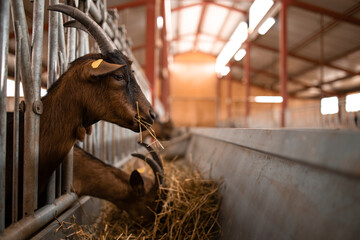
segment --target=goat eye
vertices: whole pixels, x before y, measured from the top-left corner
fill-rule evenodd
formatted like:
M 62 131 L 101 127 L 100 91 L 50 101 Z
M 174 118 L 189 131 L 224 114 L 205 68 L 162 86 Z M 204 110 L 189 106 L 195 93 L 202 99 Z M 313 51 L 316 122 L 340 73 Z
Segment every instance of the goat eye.
M 114 75 L 114 78 L 119 81 L 122 80 L 124 80 L 124 75 L 122 74 L 116 74 L 118 75 Z

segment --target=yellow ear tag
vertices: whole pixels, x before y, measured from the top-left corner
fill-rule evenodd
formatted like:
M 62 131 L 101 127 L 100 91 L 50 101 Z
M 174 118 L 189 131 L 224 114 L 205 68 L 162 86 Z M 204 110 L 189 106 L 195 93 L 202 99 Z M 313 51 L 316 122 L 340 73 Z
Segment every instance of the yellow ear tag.
M 144 173 L 145 171 L 145 167 L 140 167 L 142 168 L 138 168 L 137 171 L 140 173 Z
M 93 67 L 91 68 L 95 68 L 93 69 L 100 67 L 98 66 L 102 63 L 103 59 L 99 59 L 97 60 L 93 62 L 92 62 L 91 66 Z

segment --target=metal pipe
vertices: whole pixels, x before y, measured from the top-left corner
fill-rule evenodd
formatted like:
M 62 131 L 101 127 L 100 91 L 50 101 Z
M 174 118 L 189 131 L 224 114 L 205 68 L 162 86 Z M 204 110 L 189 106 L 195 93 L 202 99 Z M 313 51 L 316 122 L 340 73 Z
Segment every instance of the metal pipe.
M 32 73 L 34 84 L 35 92 L 40 94 L 41 75 L 42 71 L 42 64 L 43 36 L 44 14 L 44 4 L 45 6 L 44 0 L 34 0 L 33 6 L 34 6 L 33 24 L 32 31 L 33 29 L 32 36 Z
M 71 149 L 63 163 L 63 168 L 62 183 L 62 193 L 70 193 L 73 179 L 73 148 L 71 148 Z
M 19 158 L 19 100 L 20 90 L 19 92 L 20 84 L 20 78 L 21 54 L 20 53 L 22 48 L 21 43 L 22 45 L 22 38 L 16 38 L 16 54 L 15 77 L 15 100 L 14 104 L 13 137 L 13 168 L 12 191 L 12 223 L 16 222 L 18 217 L 18 180 Z
M 0 107 L 0 207 L 0 234 L 2 233 L 5 227 L 5 173 L 6 151 L 6 101 L 7 99 L 6 94 L 7 70 L 7 62 L 9 38 L 10 6 L 9 1 L 3 1 L 0 5 L 0 44 Z
M 66 54 L 67 54 L 66 50 L 65 37 L 63 24 L 63 19 L 62 14 L 58 14 L 59 19 L 58 20 L 58 50 L 61 54 L 62 58 L 62 64 L 61 62 L 62 69 L 61 67 L 62 71 L 60 74 L 64 74 L 63 73 L 68 67 L 68 63 Z
M 250 106 L 250 71 L 251 67 L 250 52 L 250 43 L 248 40 L 245 44 L 246 52 L 244 66 L 244 73 L 245 93 L 245 126 L 248 127 L 249 127 Z
M 25 16 L 24 9 L 17 9 L 17 11 L 13 11 L 15 23 L 15 36 L 22 38 L 21 48 L 21 73 L 24 90 L 25 105 L 27 106 L 27 111 L 25 111 L 24 124 L 24 169 L 25 169 L 23 177 L 23 216 L 31 215 L 37 207 L 37 195 L 38 189 L 37 180 L 39 151 L 38 147 L 39 141 L 39 115 L 34 112 L 37 109 L 36 102 L 40 94 L 35 92 L 39 87 L 36 90 L 32 76 L 29 46 L 25 36 L 28 35 L 27 29 L 16 19 L 20 19 Z M 12 8 L 19 8 L 16 1 L 12 0 Z
M 16 223 L 5 229 L 4 234 L 1 238 L 1 240 L 11 240 L 16 239 L 18 240 L 27 239 L 33 234 L 50 221 L 56 216 L 71 206 L 76 200 L 76 193 L 69 193 L 62 196 L 55 200 L 53 204 L 47 205 L 39 210 L 32 216 L 26 217 Z
M 59 18 L 58 15 L 59 13 L 55 11 L 49 11 L 49 19 L 48 42 L 48 71 L 47 88 L 49 89 L 56 80 L 57 73 L 57 69 L 58 39 L 59 39 L 58 34 L 58 22 Z M 55 201 L 55 193 L 56 175 L 55 170 L 50 178 L 49 182 L 47 186 L 47 203 L 50 204 Z M 50 0 L 48 5 L 54 5 L 60 2 L 57 0 Z
M 283 0 L 282 3 L 280 13 L 280 31 L 279 35 L 280 42 L 279 40 L 280 47 L 279 45 L 280 67 L 280 90 L 283 100 L 281 107 L 281 127 L 285 127 L 286 123 L 285 115 L 286 111 L 288 98 L 287 85 L 288 78 L 287 73 L 287 53 L 288 55 L 287 46 L 287 12 L 288 0 Z

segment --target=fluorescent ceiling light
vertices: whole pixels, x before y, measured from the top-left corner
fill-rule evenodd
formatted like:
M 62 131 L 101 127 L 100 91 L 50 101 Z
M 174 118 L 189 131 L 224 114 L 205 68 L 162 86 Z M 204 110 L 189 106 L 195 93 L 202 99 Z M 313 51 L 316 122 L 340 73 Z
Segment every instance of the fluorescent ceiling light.
M 268 18 L 261 26 L 258 30 L 258 33 L 262 35 L 266 34 L 266 33 L 275 23 L 275 19 L 273 18 Z
M 230 67 L 228 66 L 227 66 L 223 67 L 223 69 L 221 70 L 221 74 L 222 76 L 226 76 L 230 71 Z
M 248 35 L 248 30 L 247 23 L 245 22 L 241 22 L 236 29 L 232 35 L 230 39 L 226 44 L 218 56 L 216 60 L 215 71 L 218 73 L 220 73 L 225 65 L 226 65 L 238 50 L 241 46 L 242 43 L 247 39 Z
M 253 4 L 251 6 L 249 10 L 249 28 L 252 32 L 254 30 L 259 23 L 269 10 L 272 6 L 274 3 L 274 1 L 272 0 L 255 0 Z
M 246 50 L 245 49 L 241 49 L 235 54 L 234 58 L 236 61 L 240 61 L 246 54 Z
M 329 114 L 333 114 L 338 113 L 339 110 L 338 99 L 337 97 L 330 97 L 328 98 L 322 98 L 321 101 L 321 114 L 324 115 Z
M 256 96 L 255 98 L 254 96 L 254 101 L 258 103 L 281 103 L 283 102 L 283 98 L 280 96 Z
M 162 29 L 163 27 L 164 21 L 162 16 L 158 16 L 157 19 L 157 25 L 158 29 Z
M 360 111 L 360 93 L 355 93 L 357 94 L 351 94 L 346 96 L 346 103 L 345 108 L 347 112 L 355 112 Z

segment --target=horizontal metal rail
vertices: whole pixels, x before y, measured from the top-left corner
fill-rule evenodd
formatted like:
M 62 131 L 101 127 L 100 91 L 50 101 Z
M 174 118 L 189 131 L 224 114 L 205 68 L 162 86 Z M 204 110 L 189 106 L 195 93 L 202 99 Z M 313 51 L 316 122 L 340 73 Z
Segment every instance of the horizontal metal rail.
M 33 215 L 26 217 L 22 219 L 18 222 L 5 229 L 4 235 L 0 236 L 0 240 L 12 240 L 16 239 L 19 240 L 26 239 L 30 236 L 36 232 L 53 219 L 58 215 L 68 208 L 75 202 L 77 198 L 75 193 L 70 193 L 61 196 L 55 200 L 53 204 L 47 205 L 34 213 Z

